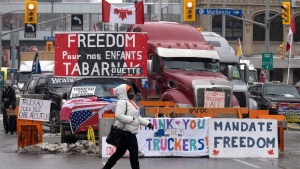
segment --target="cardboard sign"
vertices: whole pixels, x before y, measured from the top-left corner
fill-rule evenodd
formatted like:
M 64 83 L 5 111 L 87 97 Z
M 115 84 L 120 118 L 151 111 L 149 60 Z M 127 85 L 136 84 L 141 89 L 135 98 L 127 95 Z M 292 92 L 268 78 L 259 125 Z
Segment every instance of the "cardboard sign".
M 55 76 L 84 76 L 88 77 L 92 76 L 113 77 L 118 77 L 122 76 L 129 77 L 147 77 L 147 33 L 127 32 L 98 32 L 90 33 L 92 32 L 68 33 L 62 32 L 60 33 L 56 33 L 55 39 L 56 43 L 55 54 L 55 68 L 54 72 Z
M 50 107 L 51 101 L 47 100 L 30 99 L 26 98 L 20 98 L 19 109 L 18 119 L 30 120 L 41 121 L 49 121 L 50 115 Z
M 224 108 L 225 102 L 225 92 L 206 91 L 204 93 L 205 100 L 204 101 L 204 107 L 207 108 Z
M 91 96 L 95 94 L 96 86 L 82 86 L 80 87 L 73 87 L 71 93 L 70 98 L 72 98 L 82 96 Z
M 277 120 L 265 119 L 247 119 L 215 118 L 210 118 L 209 121 L 209 156 L 212 158 L 247 158 L 249 157 L 278 158 L 279 154 L 278 149 L 278 145 Z

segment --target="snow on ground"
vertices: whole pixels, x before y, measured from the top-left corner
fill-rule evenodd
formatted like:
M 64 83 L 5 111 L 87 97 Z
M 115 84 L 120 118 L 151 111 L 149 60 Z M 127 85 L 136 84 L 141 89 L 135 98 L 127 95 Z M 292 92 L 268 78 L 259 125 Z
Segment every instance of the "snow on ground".
M 99 153 L 99 146 L 95 145 L 93 142 L 89 142 L 86 140 L 81 140 L 74 144 L 61 143 L 57 141 L 55 143 L 51 143 L 45 142 L 34 145 L 29 146 L 22 148 L 20 148 L 17 152 L 17 153 L 32 154 L 70 154 L 91 155 L 98 155 Z M 52 138 L 55 140 L 60 140 L 61 133 L 49 133 L 49 127 L 45 126 L 43 126 L 43 137 L 45 141 L 46 139 L 44 138 Z M 3 119 L 3 114 L 0 114 L 0 121 L 1 127 L 2 129 Z
M 92 142 L 84 141 L 80 142 L 76 142 L 75 144 L 71 144 L 61 143 L 63 144 L 56 142 L 55 144 L 43 143 L 38 144 L 29 146 L 17 151 L 18 153 L 37 154 L 71 154 L 90 155 L 98 155 L 99 153 L 99 147 Z

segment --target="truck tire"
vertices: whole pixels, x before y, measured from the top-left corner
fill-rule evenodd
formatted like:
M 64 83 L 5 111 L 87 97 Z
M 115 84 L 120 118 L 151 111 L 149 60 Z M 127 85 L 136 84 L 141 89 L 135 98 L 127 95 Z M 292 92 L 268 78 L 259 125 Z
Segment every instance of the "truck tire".
M 59 122 L 59 110 L 52 110 L 50 113 L 49 124 L 50 124 L 49 128 L 50 126 L 50 133 L 59 133 L 60 131 L 60 126 L 58 122 Z
M 62 123 L 61 126 L 61 143 L 65 143 L 69 144 L 76 143 L 77 141 L 77 139 L 75 135 L 71 134 L 67 134 L 65 133 L 70 133 L 70 129 L 71 131 L 69 124 L 70 123 Z

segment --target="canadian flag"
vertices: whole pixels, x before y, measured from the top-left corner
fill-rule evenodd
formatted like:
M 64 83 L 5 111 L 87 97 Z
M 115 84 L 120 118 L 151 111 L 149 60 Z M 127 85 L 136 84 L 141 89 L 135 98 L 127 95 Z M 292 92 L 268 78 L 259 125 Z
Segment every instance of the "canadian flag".
M 102 0 L 102 22 L 114 23 L 129 24 L 144 24 L 144 6 L 143 1 L 138 2 L 137 4 L 126 7 L 119 8 L 112 5 L 105 0 Z
M 295 16 L 293 15 L 292 14 L 290 26 L 289 30 L 288 37 L 286 45 L 286 52 L 289 50 L 292 44 L 292 37 L 295 32 L 296 32 L 295 23 Z

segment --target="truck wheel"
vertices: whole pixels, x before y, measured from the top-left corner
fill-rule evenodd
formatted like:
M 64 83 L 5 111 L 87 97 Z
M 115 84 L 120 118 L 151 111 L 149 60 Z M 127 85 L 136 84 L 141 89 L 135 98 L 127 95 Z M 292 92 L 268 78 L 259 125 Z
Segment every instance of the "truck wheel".
M 77 139 L 75 135 L 69 133 L 71 132 L 70 129 L 71 131 L 69 124 L 70 123 L 61 123 L 61 143 L 68 143 L 66 144 L 76 143 L 77 141 Z M 65 134 L 68 133 L 70 134 Z
M 49 128 L 50 126 L 50 133 L 59 133 L 60 131 L 60 127 L 58 123 L 59 119 L 59 111 L 57 110 L 52 110 L 50 113 L 50 117 L 49 121 L 50 125 Z

